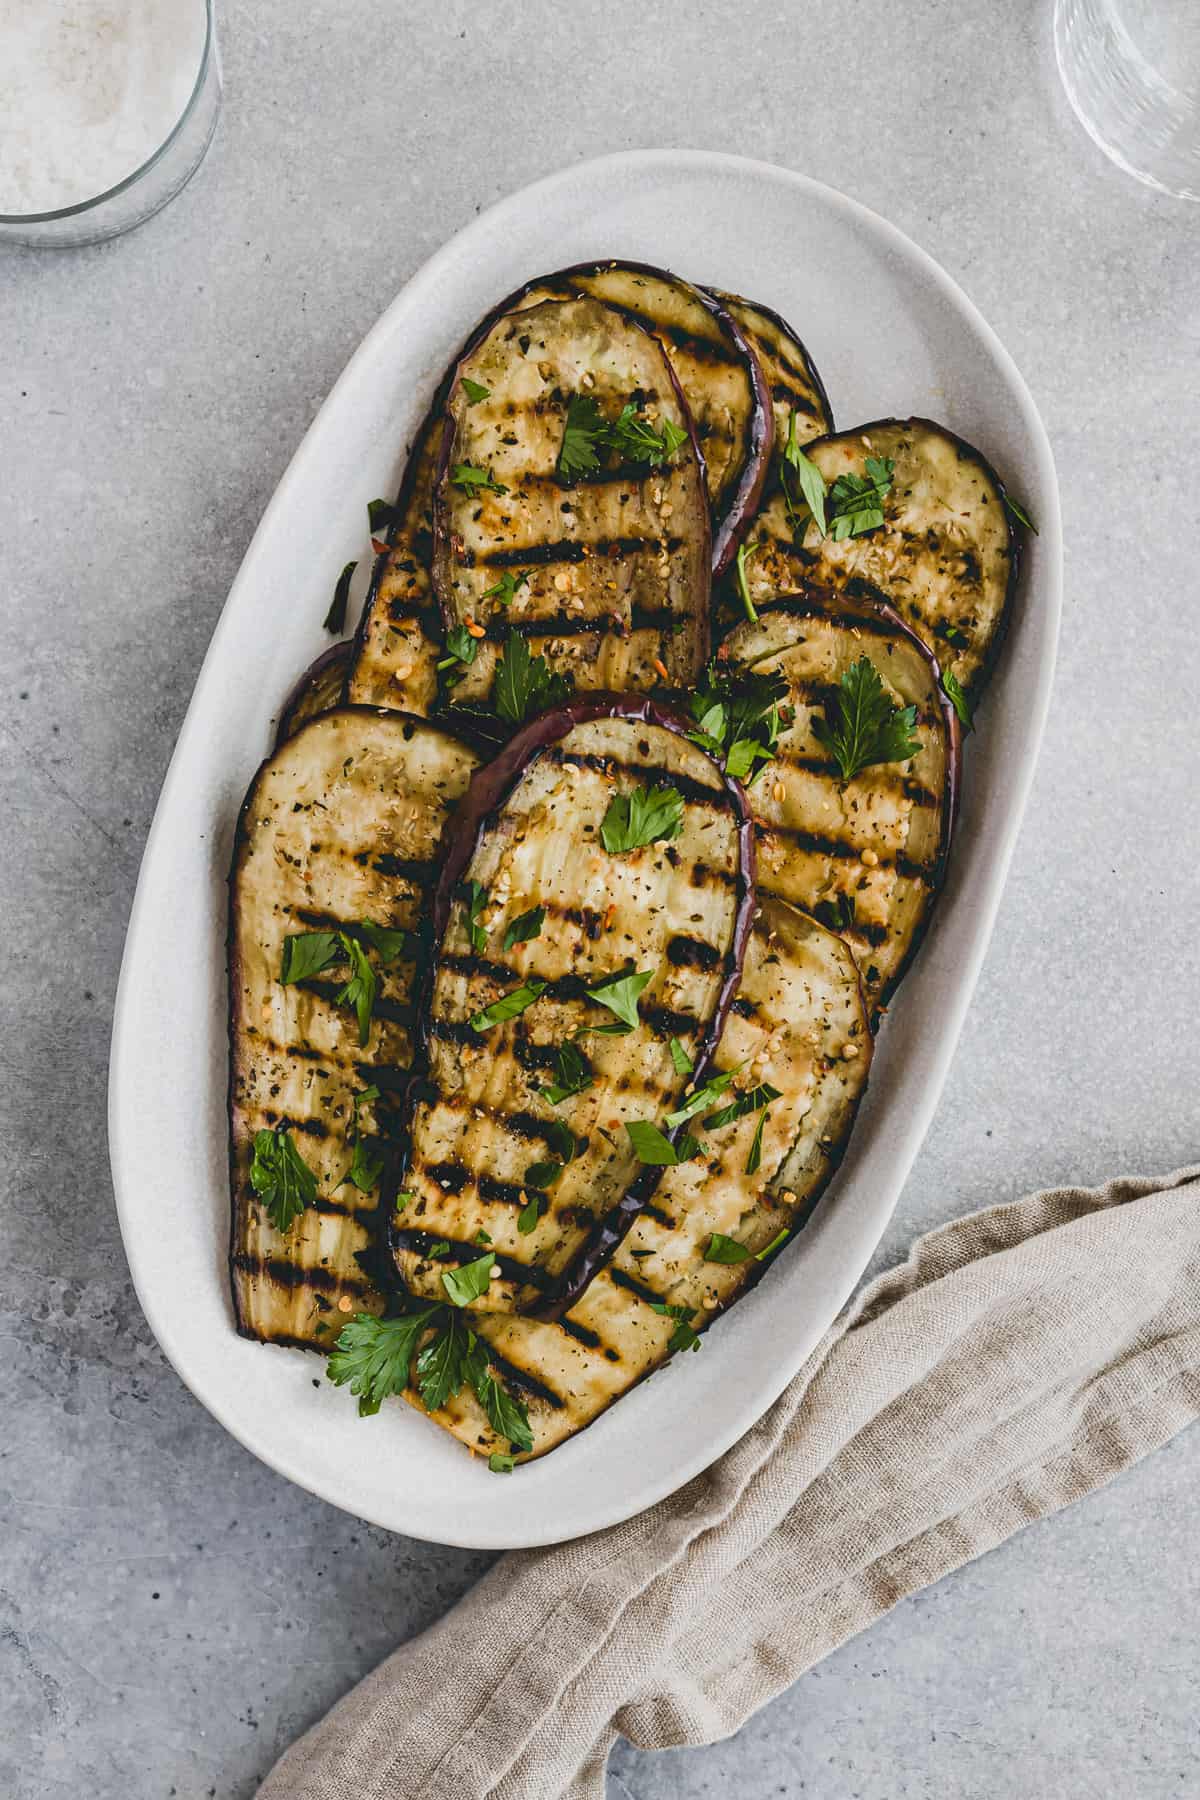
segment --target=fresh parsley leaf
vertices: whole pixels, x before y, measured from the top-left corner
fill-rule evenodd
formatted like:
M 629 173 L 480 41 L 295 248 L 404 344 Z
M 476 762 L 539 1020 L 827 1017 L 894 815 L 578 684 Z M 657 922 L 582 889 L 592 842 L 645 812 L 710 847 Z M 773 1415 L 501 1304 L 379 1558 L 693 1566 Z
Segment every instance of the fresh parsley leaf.
M 675 1072 L 681 1077 L 692 1073 L 694 1069 L 694 1062 L 679 1038 L 674 1036 L 669 1039 L 669 1048 Z
M 501 574 L 497 582 L 480 596 L 481 599 L 496 599 L 499 605 L 506 607 L 511 604 L 519 588 L 529 580 L 528 571 L 514 576 L 511 571 L 505 570 Z
M 283 984 L 291 984 L 314 977 L 343 955 L 341 934 L 333 931 L 317 931 L 285 936 L 279 981 Z
M 439 671 L 451 668 L 457 663 L 467 668 L 474 663 L 478 650 L 478 640 L 469 632 L 464 624 L 457 624 L 448 630 L 445 646 L 447 654 L 437 662 L 436 666 Z
M 344 630 L 346 619 L 350 586 L 358 561 L 350 561 L 344 567 L 337 581 L 331 603 L 324 621 L 324 629 L 336 636 Z
M 544 1194 L 536 1193 L 530 1197 L 518 1216 L 518 1230 L 521 1235 L 529 1235 L 534 1231 L 547 1204 Z
M 450 1243 L 444 1239 L 431 1244 L 424 1253 L 427 1260 L 438 1260 L 443 1259 L 450 1253 Z
M 911 735 L 916 724 L 916 706 L 897 707 L 884 690 L 880 675 L 865 654 L 842 675 L 837 693 L 826 706 L 824 718 L 814 715 L 811 721 L 812 734 L 837 760 L 843 781 L 849 781 L 866 766 L 908 759 L 920 750 L 920 741 Z
M 488 1464 L 489 1471 L 495 1473 L 512 1473 L 515 1467 L 515 1459 L 513 1455 L 498 1452 L 494 1452 L 489 1455 Z
M 572 1161 L 580 1151 L 582 1143 L 562 1120 L 554 1119 L 546 1122 L 542 1129 L 542 1133 L 550 1147 L 564 1163 Z
M 478 954 L 482 954 L 487 948 L 487 930 L 481 921 L 482 913 L 488 903 L 487 889 L 475 879 L 461 883 L 458 891 L 467 908 L 466 925 L 472 948 Z
M 360 930 L 384 966 L 388 966 L 403 954 L 408 940 L 408 934 L 402 930 L 396 930 L 380 926 L 368 919 L 361 921 Z
M 401 1191 L 397 1192 L 394 1198 L 394 1205 L 396 1213 L 402 1213 L 410 1202 L 416 1197 L 413 1191 Z
M 840 891 L 831 899 L 824 899 L 813 905 L 811 910 L 818 922 L 837 933 L 852 931 L 856 923 L 856 908 L 854 894 Z
M 503 940 L 503 949 L 508 952 L 518 943 L 534 940 L 540 935 L 545 921 L 545 909 L 540 905 L 519 915 L 507 926 Z
M 342 933 L 341 940 L 350 964 L 351 977 L 335 996 L 335 1003 L 349 1005 L 356 1010 L 360 1047 L 365 1047 L 369 1038 L 371 1020 L 377 992 L 377 980 L 373 969 L 361 945 L 357 940 Z
M 789 1235 L 789 1228 L 785 1227 L 779 1231 L 770 1242 L 755 1254 L 755 1260 L 764 1261 L 778 1250 L 787 1239 Z
M 753 1253 L 744 1245 L 733 1238 L 718 1232 L 713 1232 L 704 1254 L 705 1261 L 721 1264 L 738 1264 L 751 1259 Z
M 749 623 L 755 624 L 759 622 L 759 617 L 749 590 L 747 569 L 750 559 L 764 547 L 761 542 L 750 546 L 744 542 L 738 548 L 735 563 L 735 585 Z
M 708 666 L 689 704 L 697 728 L 689 734 L 691 740 L 723 763 L 727 773 L 744 782 L 753 781 L 774 756 L 782 727 L 791 721 L 792 711 L 784 705 L 789 691 L 786 680 L 779 674 L 762 675 L 752 670 L 733 672 L 714 659 Z
M 521 724 L 530 714 L 545 710 L 566 698 L 571 688 L 563 676 L 553 673 L 545 657 L 541 655 L 531 657 L 527 641 L 520 633 L 511 632 L 506 646 L 497 663 L 494 690 L 495 709 L 500 717 L 514 724 Z
M 935 633 L 950 644 L 956 647 L 966 646 L 969 642 L 968 634 L 964 629 L 954 623 L 935 625 Z
M 796 412 L 792 408 L 789 418 L 789 428 L 781 465 L 781 484 L 794 537 L 798 541 L 807 527 L 808 517 L 800 514 L 791 480 L 798 486 L 803 503 L 822 537 L 826 535 L 827 526 L 825 507 L 827 489 L 819 468 L 801 449 L 796 439 Z
M 465 1359 L 469 1348 L 468 1339 L 471 1335 L 457 1315 L 450 1315 L 434 1337 L 421 1350 L 417 1358 L 416 1369 L 417 1384 L 425 1409 L 432 1412 L 445 1405 L 446 1401 L 461 1388 L 465 1375 Z
M 369 1151 L 361 1138 L 356 1137 L 353 1145 L 352 1160 L 346 1174 L 338 1185 L 342 1186 L 350 1181 L 361 1193 L 368 1193 L 377 1185 L 385 1164 L 385 1157 Z
M 358 1396 L 360 1417 L 378 1413 L 383 1400 L 391 1395 L 402 1393 L 407 1386 L 412 1358 L 418 1341 L 439 1310 L 436 1306 L 394 1318 L 380 1318 L 361 1312 L 344 1326 L 326 1363 L 327 1378 L 335 1385 L 349 1385 L 351 1392 Z
M 952 671 L 948 670 L 942 674 L 942 687 L 952 704 L 965 731 L 969 733 L 973 728 L 973 718 L 969 703 L 959 681 Z
M 534 1162 L 526 1168 L 523 1179 L 526 1186 L 542 1191 L 547 1189 L 559 1180 L 564 1172 L 564 1165 L 560 1162 L 552 1160 Z
M 640 972 L 624 969 L 603 978 L 592 988 L 585 990 L 588 997 L 615 1014 L 628 1031 L 635 1029 L 640 1022 L 637 1004 L 639 996 L 653 978 L 653 972 Z
M 727 1089 L 743 1065 L 738 1065 L 733 1069 L 719 1073 L 700 1086 L 683 1104 L 680 1108 L 666 1116 L 665 1123 L 668 1129 L 674 1129 L 700 1113 Z
M 542 1093 L 551 1105 L 558 1105 L 564 1100 L 584 1091 L 592 1085 L 593 1073 L 586 1057 L 573 1042 L 568 1041 L 555 1049 L 555 1082 L 542 1089 Z
M 281 1126 L 273 1130 L 256 1131 L 250 1173 L 251 1186 L 262 1203 L 273 1226 L 279 1233 L 286 1233 L 309 1205 L 315 1203 L 317 1192 L 316 1176 L 295 1145 L 290 1129 Z
M 679 790 L 664 782 L 650 789 L 640 787 L 612 796 L 601 824 L 600 835 L 604 849 L 611 855 L 626 853 L 659 841 L 671 841 L 680 835 L 683 818 L 683 800 Z
M 474 405 L 489 397 L 491 390 L 487 387 L 467 377 L 462 377 L 462 385 L 469 405 Z
M 481 1297 L 488 1291 L 491 1270 L 495 1263 L 495 1253 L 489 1250 L 480 1259 L 441 1272 L 442 1284 L 451 1303 L 457 1307 L 465 1307 L 472 1301 Z
M 539 997 L 546 985 L 544 980 L 532 979 L 513 991 L 499 998 L 471 1018 L 470 1025 L 475 1032 L 480 1033 L 494 1026 L 518 1017 Z
M 701 1345 L 700 1336 L 692 1329 L 691 1322 L 696 1309 L 662 1302 L 652 1302 L 652 1310 L 675 1321 L 675 1329 L 667 1345 L 668 1353 L 699 1349 Z
M 1025 508 L 1011 495 L 1006 491 L 1002 489 L 1002 496 L 1005 507 L 1016 520 L 1035 535 L 1039 535 L 1038 530 Z
M 528 1452 L 534 1447 L 526 1408 L 492 1375 L 485 1348 L 476 1340 L 471 1347 L 466 1364 L 467 1376 L 493 1429 L 499 1437 L 506 1439 L 515 1450 Z
M 594 396 L 578 392 L 569 398 L 556 472 L 566 483 L 599 471 L 602 456 L 612 452 L 624 462 L 658 468 L 671 461 L 687 439 L 687 432 L 664 417 L 657 428 L 647 419 L 635 400 L 625 402 L 615 422 L 606 420 Z
M 761 1083 L 739 1096 L 735 1100 L 702 1120 L 705 1131 L 720 1129 L 740 1118 L 766 1107 L 775 1100 L 781 1097 L 780 1092 L 768 1083 Z
M 454 464 L 450 478 L 452 485 L 458 486 L 473 496 L 483 490 L 492 491 L 499 495 L 507 494 L 508 489 L 495 481 L 490 471 L 478 466 L 462 463 Z
M 389 528 L 399 521 L 401 514 L 401 508 L 381 498 L 368 501 L 368 511 L 369 531 L 373 536 L 381 530 Z
M 481 1227 L 474 1235 L 474 1242 L 482 1247 L 488 1247 L 492 1245 L 493 1240 L 488 1232 Z
M 645 463 L 651 468 L 658 468 L 671 461 L 677 451 L 687 440 L 687 432 L 664 417 L 658 430 L 641 414 L 636 404 L 631 401 L 626 403 L 614 424 L 607 431 L 608 446 L 623 460 L 633 463 Z
M 689 1134 L 684 1134 L 673 1144 L 656 1125 L 649 1121 L 635 1120 L 626 1122 L 625 1128 L 638 1159 L 644 1164 L 663 1167 L 676 1166 L 690 1160 L 701 1148 L 699 1142 Z
M 568 482 L 597 471 L 600 465 L 599 452 L 604 446 L 605 422 L 594 397 L 586 393 L 575 393 L 569 398 L 564 426 L 564 431 L 556 466 L 560 480 Z
M 764 1107 L 759 1117 L 750 1150 L 748 1154 L 745 1172 L 750 1175 L 757 1173 L 761 1165 L 763 1137 L 769 1108 Z
M 863 534 L 884 525 L 882 502 L 891 489 L 894 466 L 893 459 L 870 456 L 866 460 L 866 476 L 849 473 L 838 478 L 829 490 L 830 512 L 830 534 L 835 542 Z

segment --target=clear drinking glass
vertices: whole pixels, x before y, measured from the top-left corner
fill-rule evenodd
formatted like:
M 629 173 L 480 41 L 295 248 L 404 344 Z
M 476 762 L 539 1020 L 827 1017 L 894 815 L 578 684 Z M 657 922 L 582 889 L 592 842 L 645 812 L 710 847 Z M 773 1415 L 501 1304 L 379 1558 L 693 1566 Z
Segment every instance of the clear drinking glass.
M 0 213 L 0 241 L 37 246 L 73 247 L 97 242 L 125 232 L 145 221 L 179 193 L 202 162 L 214 134 L 220 110 L 221 77 L 214 18 L 214 0 L 194 0 L 205 14 L 204 38 L 198 71 L 187 102 L 165 138 L 142 164 L 115 185 L 79 203 L 50 212 L 9 214 Z M 38 0 L 25 0 L 32 7 Z
M 1059 72 L 1070 103 L 1089 135 L 1114 163 L 1147 184 L 1177 197 L 1200 200 L 1200 0 L 1055 0 L 1054 39 Z

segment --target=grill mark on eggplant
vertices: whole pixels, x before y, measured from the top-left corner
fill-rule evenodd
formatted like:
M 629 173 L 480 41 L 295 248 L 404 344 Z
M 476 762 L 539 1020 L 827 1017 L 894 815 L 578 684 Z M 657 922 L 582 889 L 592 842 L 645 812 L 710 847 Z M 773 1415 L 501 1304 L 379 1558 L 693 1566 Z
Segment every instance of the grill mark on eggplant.
M 731 1011 L 747 1021 L 757 1016 L 759 1012 L 758 1006 L 743 995 L 739 994 L 732 1003 Z
M 841 860 L 861 861 L 862 846 L 829 834 L 817 833 L 802 827 L 760 822 L 755 824 L 759 839 L 771 837 L 788 839 L 799 849 Z M 928 886 L 935 884 L 939 868 L 939 861 L 928 864 L 918 863 L 902 853 L 891 853 L 880 851 L 874 868 L 893 869 L 899 874 Z
M 488 1343 L 486 1347 L 489 1360 L 495 1365 L 507 1385 L 525 1390 L 530 1395 L 545 1402 L 555 1410 L 563 1410 L 568 1402 L 543 1380 L 524 1367 L 511 1361 Z
M 740 366 L 744 360 L 740 354 L 721 340 L 711 338 L 689 331 L 686 327 L 658 318 L 651 312 L 644 311 L 604 295 L 604 303 L 633 323 L 700 362 L 733 366 Z M 571 293 L 588 298 L 591 292 L 583 284 L 571 282 Z
M 561 1329 L 568 1335 L 589 1349 L 597 1349 L 602 1347 L 603 1341 L 598 1333 L 581 1322 L 576 1320 L 570 1314 L 566 1314 L 558 1322 Z
M 377 994 L 372 1013 L 373 1018 L 408 1027 L 414 1024 L 416 1016 L 415 1009 L 411 1003 L 391 1000 Z M 327 981 L 320 978 L 309 978 L 293 984 L 299 989 L 325 1001 L 331 1006 L 338 1006 L 337 998 L 345 984 Z
M 398 1064 L 373 1064 L 301 1043 L 281 1043 L 255 1032 L 255 1047 L 265 1056 L 293 1059 L 323 1066 L 333 1073 L 352 1071 L 368 1086 L 373 1083 L 385 1091 L 401 1090 L 412 1076 L 411 1065 Z
M 493 962 L 474 952 L 444 952 L 440 959 L 441 966 L 469 978 L 476 977 L 508 985 L 514 980 L 516 972 L 509 965 Z M 668 945 L 667 954 L 674 966 L 699 968 L 708 971 L 720 965 L 724 955 L 721 949 L 700 938 L 677 936 Z M 571 973 L 558 977 L 542 978 L 545 984 L 539 998 L 566 1003 L 586 1000 L 588 985 L 595 985 L 598 975 L 581 976 Z M 642 1017 L 647 1017 L 650 1009 L 645 1009 Z M 631 965 L 627 972 L 634 973 Z
M 520 1184 L 503 1181 L 486 1173 L 475 1174 L 468 1166 L 455 1159 L 451 1159 L 428 1165 L 422 1172 L 423 1177 L 442 1191 L 457 1196 L 469 1189 L 473 1189 L 480 1199 L 486 1202 L 509 1205 L 520 1209 L 527 1201 L 528 1195 Z M 504 1123 L 502 1114 L 497 1122 Z
M 577 539 L 542 541 L 522 547 L 496 549 L 482 557 L 465 547 L 456 553 L 458 562 L 465 568 L 485 568 L 537 567 L 563 563 L 581 563 L 585 561 L 619 561 L 644 552 L 673 554 L 682 547 L 683 540 L 675 536 L 663 538 L 639 536 L 630 536 L 589 542 Z
M 370 860 L 370 866 L 380 873 L 406 879 L 419 887 L 428 883 L 436 873 L 437 863 L 434 858 L 407 858 L 385 852 L 373 857 L 369 850 L 357 854 L 353 860 L 363 865 Z
M 875 781 L 891 786 L 915 806 L 921 808 L 937 807 L 940 803 L 940 796 L 910 776 L 902 775 L 884 765 L 868 765 Z M 840 767 L 836 761 L 789 750 L 785 747 L 777 750 L 775 761 L 779 768 L 793 768 L 841 783 Z
M 697 937 L 678 935 L 668 942 L 666 950 L 667 960 L 676 968 L 696 968 L 707 972 L 718 966 L 723 957 L 720 949 Z
M 671 630 L 678 623 L 680 615 L 667 609 L 647 609 L 634 606 L 627 620 L 614 612 L 584 614 L 559 612 L 545 615 L 528 614 L 515 618 L 501 617 L 490 619 L 483 628 L 488 642 L 503 643 L 512 632 L 526 637 L 551 638 L 590 635 L 607 635 L 615 629 L 627 633 L 652 632 L 660 635 Z
M 663 1296 L 645 1282 L 630 1275 L 611 1262 L 606 1269 L 609 1279 L 617 1286 L 632 1294 L 646 1304 L 651 1306 L 663 1304 Z
M 374 1294 L 373 1285 L 363 1278 L 325 1269 L 318 1264 L 306 1268 L 275 1257 L 266 1257 L 249 1252 L 239 1251 L 230 1258 L 233 1267 L 242 1273 L 258 1278 L 266 1278 L 287 1289 L 308 1287 L 322 1293 L 346 1292 L 365 1297 Z
M 722 812 L 730 810 L 733 801 L 724 787 L 711 787 L 692 777 L 663 765 L 632 763 L 594 752 L 572 753 L 555 744 L 541 751 L 541 757 L 559 766 L 568 764 L 575 769 L 588 769 L 613 779 L 626 778 L 645 786 L 669 785 L 675 788 L 686 802 Z

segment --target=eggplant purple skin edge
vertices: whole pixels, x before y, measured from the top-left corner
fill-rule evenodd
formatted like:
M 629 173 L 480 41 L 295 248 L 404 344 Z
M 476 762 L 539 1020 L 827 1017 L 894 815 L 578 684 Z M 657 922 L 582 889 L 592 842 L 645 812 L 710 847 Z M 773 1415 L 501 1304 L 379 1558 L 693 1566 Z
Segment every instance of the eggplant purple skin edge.
M 827 433 L 803 446 L 806 453 L 827 443 L 892 427 L 917 426 L 938 434 L 954 444 L 963 460 L 974 463 L 994 486 L 999 496 L 1007 534 L 1009 568 L 1002 610 L 986 654 L 966 696 L 973 704 L 980 697 L 992 675 L 1011 622 L 1021 560 L 1022 544 L 1014 518 L 1006 503 L 1007 487 L 983 453 L 945 425 L 922 415 L 912 415 L 906 418 L 891 416 L 874 419 L 852 427 Z M 884 593 L 863 577 L 852 577 L 837 591 L 888 611 L 895 611 Z M 935 662 L 941 687 L 940 663 L 929 647 L 919 640 Z M 901 618 L 901 622 L 913 636 L 912 628 Z
M 416 1062 L 423 1067 L 427 1057 L 434 968 L 449 921 L 458 885 L 495 813 L 506 803 L 535 757 L 578 726 L 600 719 L 621 719 L 653 725 L 687 738 L 692 723 L 653 696 L 597 692 L 582 695 L 524 725 L 494 759 L 477 770 L 449 828 L 432 907 L 434 949 L 416 1004 Z M 737 905 L 724 978 L 706 1030 L 697 1048 L 692 1085 L 700 1085 L 710 1067 L 740 983 L 756 909 L 754 823 L 742 786 L 710 759 L 732 804 L 737 826 Z M 615 1208 L 597 1224 L 585 1246 L 532 1311 L 536 1317 L 557 1318 L 574 1303 L 600 1268 L 606 1264 L 652 1194 L 662 1173 L 660 1169 L 646 1164 Z M 409 1127 L 420 1084 L 413 1082 L 404 1109 Z M 389 1242 L 395 1247 L 395 1226 L 389 1223 Z M 401 1138 L 412 1143 L 408 1129 Z
M 318 688 L 325 675 L 339 665 L 343 665 L 343 678 L 340 689 L 343 693 L 355 640 L 344 639 L 328 647 L 320 653 L 298 678 L 289 693 L 280 712 L 272 745 L 272 756 L 297 731 L 296 716 L 314 690 Z M 338 700 L 334 706 L 323 710 L 339 710 L 344 703 Z
M 837 435 L 832 407 L 822 378 L 805 343 L 779 311 L 759 301 L 715 288 L 707 288 L 706 292 L 723 307 L 728 299 L 739 300 L 767 318 L 786 336 L 799 352 L 804 367 L 831 427 L 830 431 L 822 435 L 826 437 Z M 768 406 L 772 402 L 768 391 Z
M 775 613 L 793 616 L 825 617 L 849 597 L 855 605 L 885 620 L 925 661 L 933 678 L 940 713 L 947 740 L 943 814 L 937 856 L 933 867 L 929 902 L 925 914 L 890 982 L 879 996 L 878 1009 L 887 1006 L 923 942 L 941 897 L 960 805 L 963 734 L 958 714 L 942 686 L 940 665 L 935 655 L 893 606 L 872 590 L 869 594 L 849 596 L 846 590 L 814 586 L 807 592 L 799 591 L 759 606 L 759 619 L 766 619 Z
M 577 264 L 521 284 L 473 329 L 441 378 L 409 448 L 395 504 L 401 510 L 410 499 L 419 445 L 434 433 L 445 410 L 459 366 L 507 312 L 531 289 L 558 279 L 589 273 L 602 267 L 617 266 L 689 286 L 735 342 L 745 360 L 755 400 L 750 456 L 740 476 L 729 506 L 716 527 L 712 551 L 713 579 L 724 573 L 758 509 L 768 472 L 773 444 L 773 418 L 770 395 L 762 365 L 742 330 L 727 312 L 719 296 L 667 271 L 643 263 L 605 261 Z M 354 662 L 360 652 L 376 599 L 387 556 L 376 556 L 368 592 L 353 638 Z M 702 471 L 705 467 L 685 401 L 684 410 Z M 812 368 L 815 384 L 825 400 L 821 379 Z M 389 525 L 386 539 L 391 548 L 393 527 Z M 757 308 L 765 314 L 778 319 L 766 306 Z M 439 617 L 445 617 L 434 602 Z M 724 559 L 716 566 L 718 554 Z
M 266 1341 L 247 1328 L 240 1311 L 234 1279 L 232 1252 L 237 1227 L 238 1179 L 234 1119 L 238 1072 L 242 1068 L 233 1000 L 240 986 L 240 955 L 238 950 L 240 915 L 238 877 L 247 843 L 251 806 L 264 773 L 287 740 L 277 733 L 267 756 L 261 761 L 249 783 L 237 817 L 229 874 L 226 943 L 227 1004 L 226 1011 L 229 1048 L 229 1073 L 227 1091 L 228 1155 L 230 1178 L 229 1250 L 227 1260 L 231 1305 L 237 1334 L 255 1341 Z M 426 719 L 404 712 L 342 703 L 328 711 L 377 717 L 384 713 L 401 731 L 405 728 L 433 729 L 469 749 L 475 748 L 469 739 L 437 720 Z M 386 1293 L 378 1250 L 369 1254 L 372 1267 L 363 1271 Z M 419 1074 L 417 1063 L 418 1046 L 414 1041 L 414 1065 L 407 1082 L 398 1091 L 398 1105 L 405 1110 L 405 1093 Z M 374 1218 L 386 1217 L 391 1210 L 388 1193 L 382 1193 Z M 313 1350 L 316 1346 L 302 1344 L 295 1347 Z M 371 1229 L 377 1244 L 380 1233 Z M 317 717 L 328 718 L 328 712 Z

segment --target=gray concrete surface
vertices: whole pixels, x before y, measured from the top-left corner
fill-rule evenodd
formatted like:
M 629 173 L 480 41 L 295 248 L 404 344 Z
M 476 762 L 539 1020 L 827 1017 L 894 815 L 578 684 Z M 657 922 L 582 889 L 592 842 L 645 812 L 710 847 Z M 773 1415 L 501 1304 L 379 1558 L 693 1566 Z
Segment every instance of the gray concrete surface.
M 887 213 L 959 277 L 1014 352 L 1042 406 L 1057 452 L 1068 524 L 1067 606 L 1056 706 L 1006 901 L 953 1073 L 880 1260 L 938 1219 L 1043 1184 L 1174 1166 L 1200 1152 L 1198 1105 L 1196 430 L 1200 422 L 1200 210 L 1159 199 L 1104 165 L 1065 110 L 1050 61 L 1047 4 L 866 0 L 852 8 L 619 0 L 587 9 L 533 0 L 519 8 L 232 0 L 225 7 L 226 114 L 207 166 L 173 207 L 129 239 L 77 254 L 0 253 L 0 532 L 5 580 L 0 875 L 10 966 L 1 997 L 0 1792 L 14 1799 L 245 1800 L 278 1751 L 355 1678 L 464 1591 L 485 1560 L 368 1530 L 283 1483 L 230 1441 L 166 1368 L 132 1298 L 110 1196 L 103 1106 L 111 1003 L 139 852 L 203 650 L 257 518 L 318 404 L 361 335 L 409 273 L 480 206 L 560 164 L 609 149 L 669 142 L 738 150 L 817 174 Z M 1198 1792 L 1195 1526 L 1200 1434 L 1190 1434 L 1075 1511 L 1038 1527 L 910 1603 L 807 1677 L 731 1743 L 698 1753 L 615 1757 L 614 1797 L 893 1800 L 898 1796 L 1151 1800 Z

